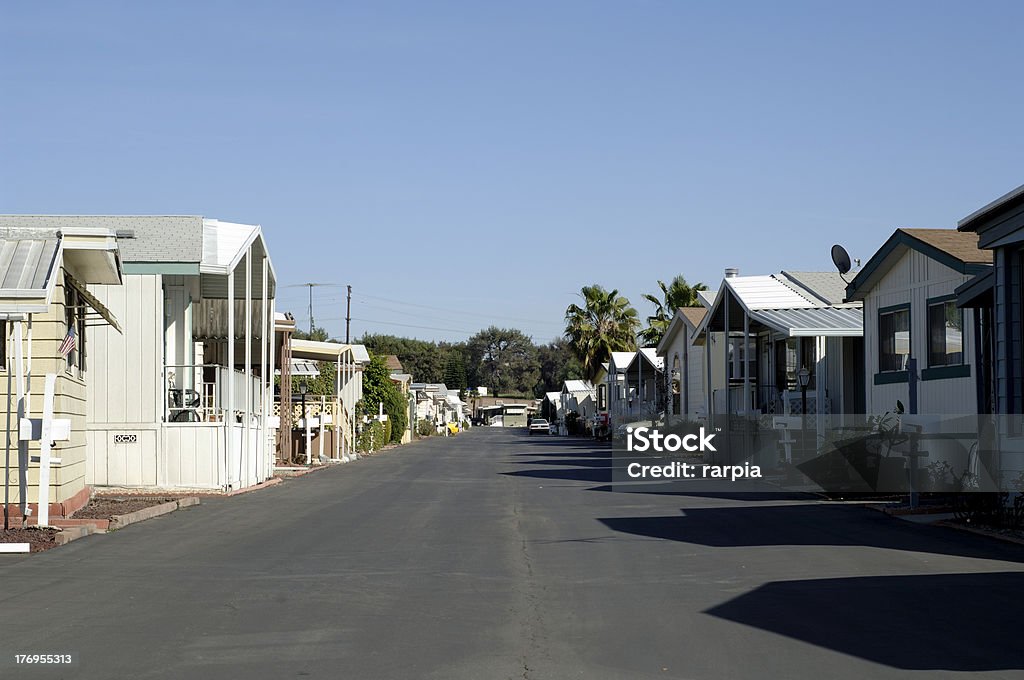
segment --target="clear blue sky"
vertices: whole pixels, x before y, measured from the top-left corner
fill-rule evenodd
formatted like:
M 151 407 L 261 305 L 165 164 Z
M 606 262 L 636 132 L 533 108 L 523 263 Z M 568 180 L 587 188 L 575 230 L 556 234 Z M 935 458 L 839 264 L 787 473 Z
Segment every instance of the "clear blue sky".
M 837 241 L 865 261 L 897 226 L 945 227 L 1023 181 L 1020 34 L 1024 4 L 999 2 L 701 3 L 671 2 L 91 2 L 3 2 L 0 14 L 0 212 L 193 214 L 264 225 L 282 286 L 311 280 L 354 285 L 353 330 L 458 340 L 491 323 L 519 327 L 541 341 L 558 334 L 565 309 L 583 284 L 598 282 L 626 293 L 645 316 L 650 310 L 639 295 L 678 273 L 716 288 L 726 265 L 754 275 L 786 269 L 830 269 L 829 247 Z M 343 332 L 343 293 L 327 288 L 316 291 L 315 314 L 334 335 Z M 306 320 L 304 288 L 281 288 L 280 305 Z

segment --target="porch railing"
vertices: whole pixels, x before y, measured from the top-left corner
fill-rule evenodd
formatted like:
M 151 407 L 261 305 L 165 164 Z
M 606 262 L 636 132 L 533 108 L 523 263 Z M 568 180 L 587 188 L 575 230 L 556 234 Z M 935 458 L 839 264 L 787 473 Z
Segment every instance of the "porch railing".
M 250 383 L 251 402 L 247 406 L 245 398 L 247 381 L 245 371 L 229 371 L 227 367 L 216 364 L 182 364 L 165 366 L 163 373 L 164 395 L 164 421 L 177 423 L 200 422 L 211 423 L 226 422 L 229 390 L 233 397 L 234 421 L 238 421 L 247 412 L 257 416 L 262 414 L 260 380 L 254 375 Z

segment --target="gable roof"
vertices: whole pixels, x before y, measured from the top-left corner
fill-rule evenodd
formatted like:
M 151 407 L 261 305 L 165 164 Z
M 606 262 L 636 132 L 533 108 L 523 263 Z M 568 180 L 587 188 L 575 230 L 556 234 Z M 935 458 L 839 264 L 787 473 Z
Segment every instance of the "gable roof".
M 655 351 L 658 355 L 663 357 L 667 355 L 669 346 L 673 343 L 679 332 L 685 332 L 688 341 L 694 330 L 700 326 L 708 311 L 706 307 L 687 307 L 678 308 Z
M 608 371 L 611 372 L 611 367 L 613 364 L 617 372 L 623 371 L 633 359 L 636 353 L 632 352 L 613 351 L 610 356 L 609 367 Z
M 397 355 L 391 355 L 385 356 L 385 364 L 389 371 L 395 371 L 402 372 L 404 368 L 399 359 Z
M 837 271 L 827 272 L 788 271 L 782 270 L 780 278 L 782 283 L 789 286 L 802 295 L 810 296 L 830 305 L 839 305 L 844 303 L 847 283 Z
M 993 260 L 992 252 L 978 248 L 978 235 L 969 231 L 965 232 L 952 229 L 907 229 L 901 228 L 896 230 L 870 259 L 847 286 L 846 300 L 861 300 L 908 250 L 914 250 L 962 274 L 971 275 L 982 273 L 990 268 Z
M 627 372 L 631 369 L 634 364 L 637 363 L 639 357 L 643 357 L 644 361 L 655 369 L 660 371 L 664 369 L 664 358 L 657 355 L 656 348 L 641 348 L 638 352 L 633 354 L 633 359 L 626 368 Z
M 566 380 L 563 384 L 562 393 L 592 393 L 595 389 L 589 382 L 582 380 Z
M 828 278 L 805 275 L 818 273 L 807 273 L 800 279 L 794 273 L 764 276 L 732 276 L 724 279 L 720 291 L 708 313 L 694 333 L 695 344 L 704 344 L 700 337 L 704 332 L 723 332 L 725 324 L 725 306 L 740 313 L 730 317 L 730 330 L 737 330 L 735 323 L 742 320 L 744 313 L 750 321 L 790 337 L 834 336 L 839 337 L 863 335 L 861 303 L 837 305 L 827 302 L 827 296 L 836 294 L 828 291 Z M 815 284 L 824 284 L 825 292 L 816 291 Z

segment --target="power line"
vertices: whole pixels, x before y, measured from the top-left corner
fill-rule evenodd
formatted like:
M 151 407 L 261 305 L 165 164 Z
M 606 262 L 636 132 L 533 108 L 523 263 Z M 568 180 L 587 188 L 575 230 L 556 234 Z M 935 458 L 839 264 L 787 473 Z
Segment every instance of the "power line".
M 472 335 L 479 331 L 470 331 L 462 329 L 455 329 L 411 324 L 353 317 L 350 320 L 366 323 L 371 323 L 389 326 L 395 326 L 437 331 L 461 333 L 469 335 Z M 323 318 L 322 321 L 339 321 L 344 320 L 344 317 Z
M 526 318 L 475 312 L 466 312 L 455 309 L 440 307 L 376 296 L 361 293 L 356 296 L 412 307 L 435 310 L 459 315 L 480 317 L 494 319 L 502 319 L 527 323 L 533 323 L 546 324 L 551 322 Z

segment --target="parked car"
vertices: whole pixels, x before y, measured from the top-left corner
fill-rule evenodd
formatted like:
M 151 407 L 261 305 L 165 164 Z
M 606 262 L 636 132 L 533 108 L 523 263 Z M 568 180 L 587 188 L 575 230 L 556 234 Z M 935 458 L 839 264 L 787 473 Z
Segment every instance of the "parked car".
M 535 418 L 530 422 L 529 429 L 529 434 L 532 435 L 537 433 L 546 434 L 550 434 L 550 427 L 548 421 L 545 419 L 539 418 Z

